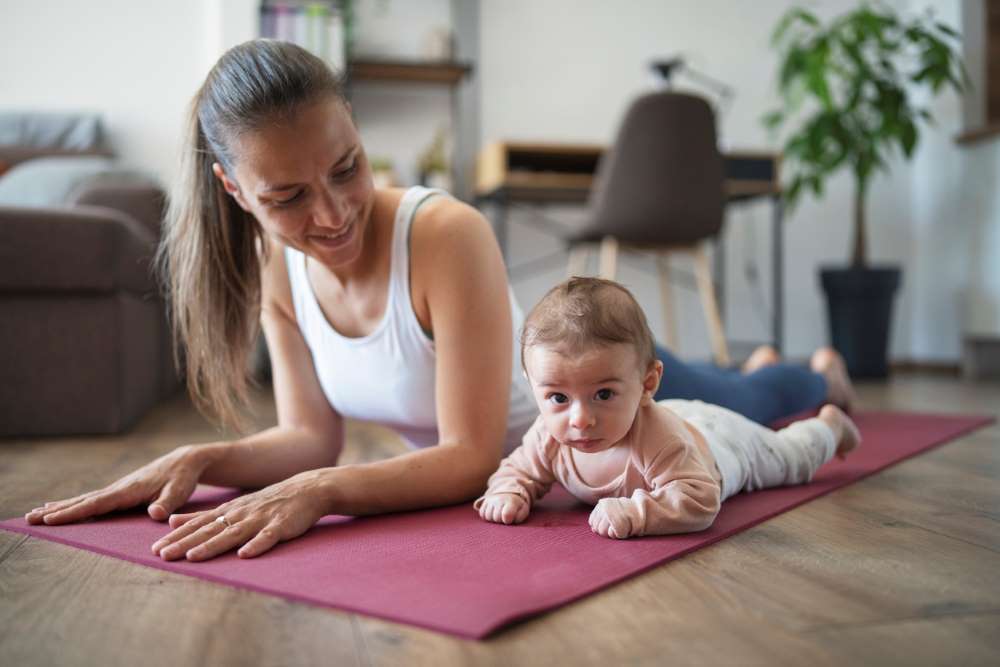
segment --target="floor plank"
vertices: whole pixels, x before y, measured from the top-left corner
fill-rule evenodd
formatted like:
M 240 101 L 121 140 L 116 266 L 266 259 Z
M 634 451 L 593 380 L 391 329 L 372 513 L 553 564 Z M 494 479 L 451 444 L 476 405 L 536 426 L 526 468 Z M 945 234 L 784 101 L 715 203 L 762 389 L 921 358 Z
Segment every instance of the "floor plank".
M 869 664 L 995 664 L 1000 644 L 1000 427 L 995 425 L 904 462 L 720 542 L 541 617 L 524 621 L 480 643 L 366 617 L 310 606 L 147 568 L 0 530 L 0 663 L 23 665 L 341 664 L 345 665 L 556 664 L 666 664 L 829 665 L 859 662 Z M 83 492 L 108 482 L 180 444 L 223 438 L 180 395 L 151 412 L 131 433 L 116 437 L 0 440 L 0 516 L 22 514 L 42 501 Z M 995 415 L 1000 402 L 1000 384 L 907 374 L 859 388 L 865 408 Z M 398 439 L 375 427 L 350 423 L 344 461 L 369 461 L 403 451 Z M 259 427 L 274 423 L 274 409 L 265 393 L 254 400 Z

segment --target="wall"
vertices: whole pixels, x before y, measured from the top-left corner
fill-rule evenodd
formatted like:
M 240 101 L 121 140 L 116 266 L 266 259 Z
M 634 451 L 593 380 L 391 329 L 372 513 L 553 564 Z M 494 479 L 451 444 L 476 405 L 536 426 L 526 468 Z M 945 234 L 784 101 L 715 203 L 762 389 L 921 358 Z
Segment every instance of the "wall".
M 456 126 L 451 89 L 447 86 L 388 82 L 358 82 L 351 88 L 351 101 L 369 157 L 386 157 L 392 159 L 400 183 L 408 185 L 418 182 L 417 162 L 421 154 L 431 143 L 439 128 L 450 134 Z M 419 59 L 424 55 L 430 35 L 436 30 L 449 28 L 452 24 L 451 0 L 359 0 L 357 4 L 357 32 L 356 52 L 359 57 L 399 59 Z
M 96 5 L 69 0 L 4 3 L 0 33 L 0 109 L 94 110 L 103 113 L 112 146 L 126 163 L 149 170 L 168 183 L 173 179 L 187 104 L 213 63 L 227 48 L 257 35 L 257 0 L 109 0 Z M 365 142 L 372 154 L 394 156 L 403 183 L 415 183 L 417 156 L 432 140 L 437 127 L 449 127 L 453 118 L 448 88 L 381 84 L 359 84 L 353 92 L 353 103 Z M 388 57 L 420 57 L 431 30 L 451 23 L 449 0 L 426 0 L 420 4 L 393 0 L 363 0 L 358 3 L 358 53 Z
M 97 5 L 73 0 L 39 0 L 31 2 L 4 2 L 0 26 L 0 107 L 7 109 L 71 110 L 79 108 L 103 113 L 112 146 L 126 163 L 150 170 L 165 179 L 172 174 L 185 106 L 202 79 L 211 58 L 206 13 L 212 6 L 199 0 L 177 0 L 169 3 L 108 0 Z
M 997 185 L 1000 174 L 1000 139 L 960 146 L 953 141 L 960 129 L 976 127 L 985 116 L 978 107 L 984 104 L 980 85 L 964 100 L 949 94 L 929 103 L 938 123 L 938 130 L 927 132 L 914 160 L 912 210 L 914 240 L 911 283 L 914 291 L 909 356 L 929 361 L 952 361 L 958 357 L 963 334 L 1000 336 L 1000 196 Z M 940 19 L 952 25 L 963 26 L 963 12 L 970 14 L 964 24 L 969 34 L 967 53 L 968 69 L 973 82 L 980 83 L 985 69 L 982 57 L 984 40 L 974 29 L 982 29 L 980 3 L 975 0 L 936 0 L 930 3 L 911 0 L 913 8 L 931 7 Z
M 720 136 L 724 147 L 775 147 L 757 120 L 774 102 L 775 55 L 767 42 L 773 25 L 791 2 L 784 0 L 737 3 L 721 0 L 599 2 L 595 0 L 483 0 L 479 14 L 480 58 L 474 85 L 481 87 L 479 140 L 511 139 L 609 142 L 629 99 L 651 87 L 646 65 L 652 58 L 680 54 L 695 68 L 734 86 L 737 95 L 720 116 Z M 252 36 L 257 28 L 254 0 L 107 0 L 97 5 L 66 0 L 4 3 L 0 32 L 0 109 L 89 109 L 104 112 L 112 143 L 126 162 L 155 172 L 166 181 L 172 177 L 186 104 L 218 55 L 229 46 Z M 939 124 L 927 131 L 915 160 L 875 179 L 869 211 L 873 259 L 901 264 L 906 272 L 895 315 L 891 352 L 896 359 L 956 360 L 962 329 L 1000 331 L 1000 197 L 995 186 L 1000 165 L 1000 145 L 995 141 L 961 149 L 952 142 L 966 112 L 957 98 L 946 96 L 933 103 Z M 851 183 L 847 175 L 833 180 L 823 201 L 806 200 L 786 221 L 785 333 L 789 355 L 801 357 L 826 340 L 825 314 L 815 275 L 817 265 L 845 262 L 850 244 Z M 405 183 L 416 179 L 413 164 L 439 124 L 451 123 L 453 103 L 446 89 L 365 84 L 354 93 L 355 109 L 369 152 L 395 156 Z M 742 341 L 767 338 L 769 301 L 768 206 L 760 203 L 730 211 L 726 231 L 729 335 Z M 454 19 L 448 0 L 364 0 L 359 51 L 402 57 L 420 55 L 427 32 Z M 510 240 L 515 265 L 560 249 L 557 241 L 525 224 L 526 212 L 514 214 Z M 708 348 L 695 293 L 684 288 L 676 293 L 682 313 L 681 339 L 684 356 L 706 356 Z M 654 272 L 646 261 L 628 259 L 620 277 L 636 289 L 658 328 L 659 315 Z M 564 264 L 559 256 L 540 270 L 515 277 L 515 290 L 525 308 L 562 275 Z M 963 0 L 931 0 L 941 18 L 959 26 Z M 833 15 L 856 5 L 850 0 L 819 0 L 808 5 L 822 15 Z M 545 214 L 570 221 L 579 211 L 558 209 Z M 929 2 L 897 0 L 896 6 L 921 9 Z M 759 285 L 745 277 L 756 266 Z
M 1000 189 L 996 186 L 1000 175 L 1000 141 L 995 137 L 990 140 L 970 145 L 962 149 L 963 159 L 960 164 L 960 179 L 964 196 L 957 203 L 958 215 L 943 224 L 955 222 L 970 229 L 966 235 L 969 264 L 968 286 L 961 300 L 963 331 L 969 336 L 1000 338 Z M 962 0 L 961 8 L 966 58 L 969 74 L 974 83 L 985 81 L 985 48 L 986 40 L 982 0 Z M 965 126 L 968 130 L 980 127 L 986 119 L 984 87 L 981 83 L 970 91 L 963 105 Z
M 676 3 L 635 0 L 625 5 L 587 0 L 511 1 L 484 3 L 482 36 L 483 142 L 504 139 L 610 142 L 628 100 L 652 87 L 646 65 L 654 58 L 681 54 L 694 68 L 735 87 L 735 98 L 719 112 L 720 141 L 724 148 L 776 147 L 757 119 L 774 104 L 776 57 L 767 40 L 779 16 L 793 3 L 782 0 L 738 4 L 722 0 Z M 930 104 L 938 123 L 926 130 L 913 162 L 894 161 L 890 175 L 879 174 L 873 184 L 868 208 L 871 258 L 874 263 L 896 263 L 904 268 L 904 285 L 897 299 L 890 353 L 894 358 L 949 362 L 958 358 L 962 332 L 995 329 L 1000 318 L 1000 216 L 995 185 L 1000 148 L 995 142 L 963 149 L 952 140 L 973 114 L 958 96 L 947 92 Z M 852 184 L 847 174 L 832 180 L 823 201 L 807 200 L 786 219 L 785 333 L 788 354 L 799 358 L 827 340 L 824 306 L 816 278 L 816 267 L 845 262 L 851 241 Z M 736 340 L 766 339 L 769 307 L 768 207 L 758 205 L 731 210 L 726 222 L 727 328 Z M 705 356 L 709 350 L 694 293 L 680 289 L 682 352 L 687 356 Z M 939 18 L 959 28 L 964 13 L 973 14 L 979 0 L 901 0 L 890 4 L 907 11 L 934 10 Z M 637 259 L 627 263 L 620 277 L 634 288 L 659 327 L 658 301 L 650 264 Z M 525 224 L 514 224 L 510 235 L 514 257 L 540 257 L 560 247 Z M 516 282 L 517 294 L 527 307 L 562 274 L 563 264 Z M 850 0 L 821 0 L 807 5 L 821 16 L 833 16 L 857 5 Z M 577 212 L 557 210 L 550 215 L 570 223 Z M 982 62 L 971 59 L 970 72 L 982 71 Z M 760 285 L 747 281 L 756 265 Z M 510 47 L 510 35 L 517 34 L 517 48 Z

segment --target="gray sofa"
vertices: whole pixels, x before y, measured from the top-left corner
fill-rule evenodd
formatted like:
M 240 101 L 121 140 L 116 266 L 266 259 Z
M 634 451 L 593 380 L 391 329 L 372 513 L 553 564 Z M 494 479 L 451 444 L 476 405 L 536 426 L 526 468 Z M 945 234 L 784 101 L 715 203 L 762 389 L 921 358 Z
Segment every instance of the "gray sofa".
M 128 428 L 155 403 L 178 388 L 179 378 L 173 365 L 165 307 L 151 269 L 166 197 L 154 180 L 121 167 L 104 147 L 99 125 L 90 117 L 0 114 L 0 199 L 0 437 L 116 433 Z M 44 142 L 31 127 L 59 128 L 60 123 L 77 129 Z M 80 122 L 73 126 L 73 118 L 84 118 L 83 127 L 95 128 L 81 143 Z M 35 119 L 34 127 L 23 118 Z M 9 130 L 20 125 L 19 134 Z

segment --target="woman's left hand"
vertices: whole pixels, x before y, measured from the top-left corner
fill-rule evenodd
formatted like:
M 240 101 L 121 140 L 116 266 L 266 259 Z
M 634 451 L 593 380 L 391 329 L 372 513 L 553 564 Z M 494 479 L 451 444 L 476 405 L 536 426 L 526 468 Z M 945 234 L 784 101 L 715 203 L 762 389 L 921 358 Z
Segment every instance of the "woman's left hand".
M 325 503 L 319 492 L 319 470 L 301 473 L 283 481 L 225 503 L 212 510 L 169 516 L 169 525 L 174 529 L 152 545 L 152 551 L 165 560 L 174 560 L 183 557 L 190 561 L 207 560 L 234 549 L 241 558 L 255 557 L 267 551 L 279 542 L 294 539 L 309 530 L 325 513 Z

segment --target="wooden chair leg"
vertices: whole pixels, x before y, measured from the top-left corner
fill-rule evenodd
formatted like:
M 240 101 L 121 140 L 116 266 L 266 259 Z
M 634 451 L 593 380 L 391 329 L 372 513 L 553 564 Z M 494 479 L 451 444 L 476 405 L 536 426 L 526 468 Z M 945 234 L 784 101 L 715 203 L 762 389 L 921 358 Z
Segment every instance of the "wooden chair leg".
M 713 351 L 713 355 L 717 364 L 727 367 L 731 362 L 716 299 L 708 258 L 702 245 L 691 249 L 695 264 L 695 271 L 698 288 L 711 340 Z
M 661 252 L 656 255 L 656 261 L 660 282 L 660 295 L 664 335 L 664 342 L 668 349 L 675 353 L 679 352 L 672 298 L 672 286 L 670 281 L 668 252 Z
M 612 236 L 605 236 L 602 240 L 600 250 L 600 254 L 599 277 L 610 280 L 615 280 L 618 249 L 618 239 Z
M 570 247 L 570 254 L 567 269 L 567 278 L 585 275 L 590 252 L 590 248 L 588 244 L 580 243 Z

